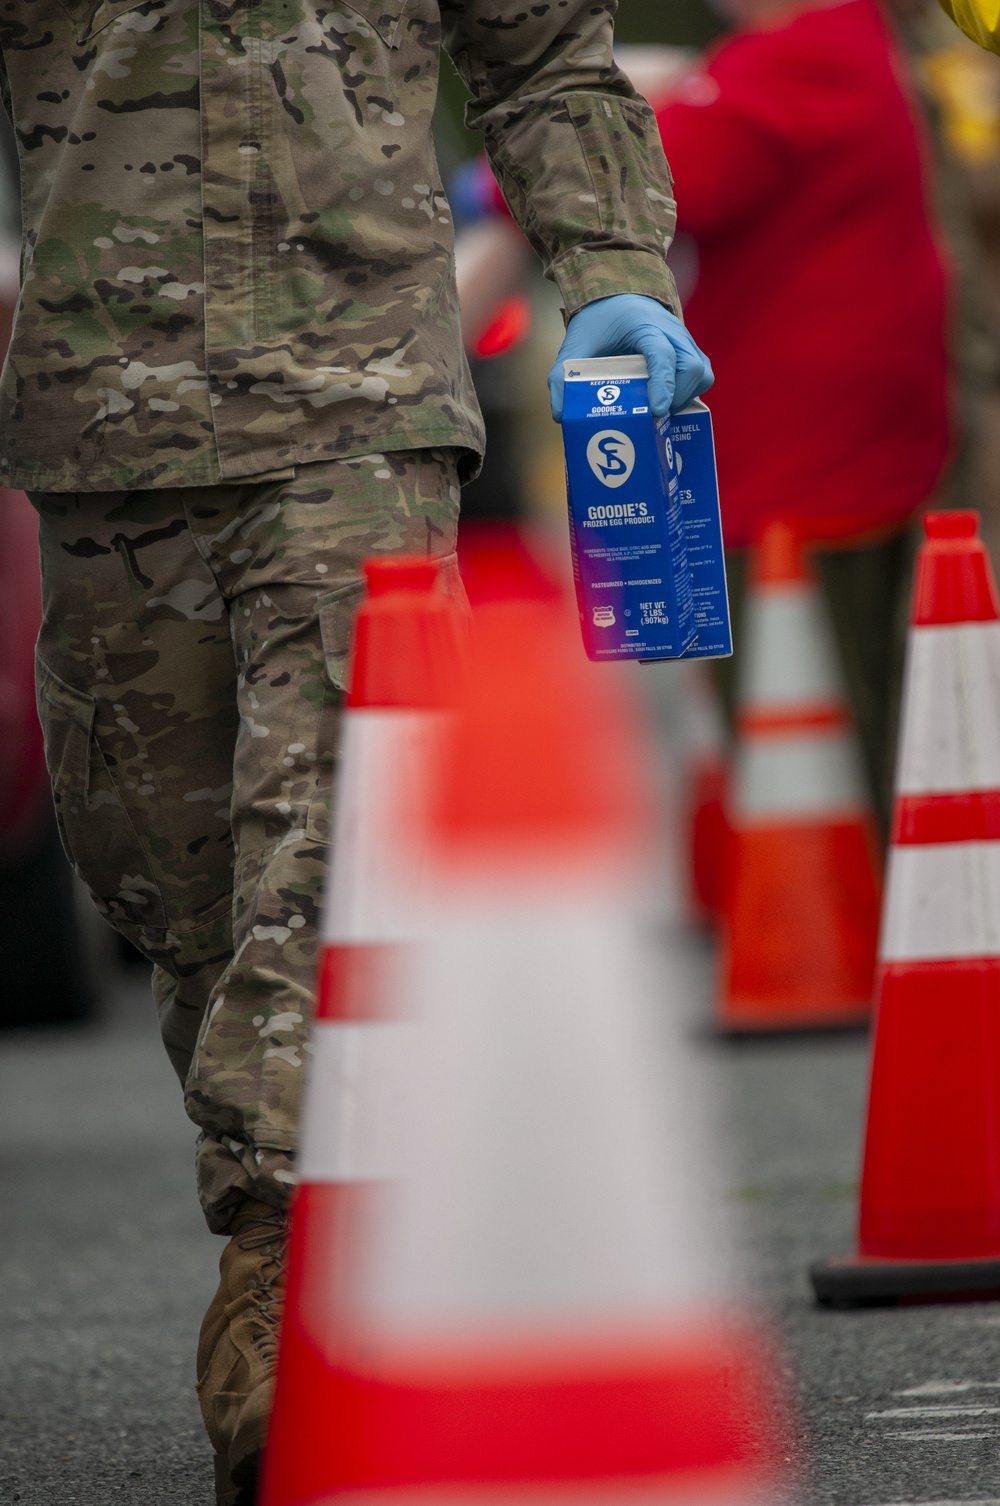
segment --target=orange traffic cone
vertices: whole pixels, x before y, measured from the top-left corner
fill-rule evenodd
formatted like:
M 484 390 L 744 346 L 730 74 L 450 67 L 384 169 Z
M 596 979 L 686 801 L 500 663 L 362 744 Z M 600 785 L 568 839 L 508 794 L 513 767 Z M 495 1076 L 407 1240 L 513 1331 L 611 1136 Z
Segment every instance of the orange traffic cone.
M 722 1302 L 712 1276 L 716 1248 L 703 1219 L 703 1167 L 689 1158 L 697 1106 L 678 1031 L 671 1028 L 668 1090 L 650 1076 L 648 962 L 634 917 L 639 773 L 620 714 L 580 655 L 573 620 L 548 604 L 485 605 L 479 614 L 474 665 L 464 709 L 446 736 L 429 829 L 433 857 L 419 941 L 376 1008 L 316 1028 L 341 1032 L 339 1076 L 318 1057 L 309 1093 L 341 1102 L 336 1115 L 310 1118 L 297 1201 L 277 1397 L 266 1464 L 263 1506 L 329 1506 L 338 1500 L 501 1499 L 587 1501 L 636 1492 L 692 1503 L 762 1501 L 777 1478 L 773 1367 L 756 1329 Z
M 407 785 L 426 759 L 441 716 L 433 715 L 457 702 L 462 669 L 463 624 L 455 605 L 436 590 L 439 565 L 434 559 L 402 556 L 373 557 L 364 564 L 368 593 L 356 619 L 349 692 L 343 717 L 335 826 L 318 985 L 317 1017 L 352 1017 L 348 1001 L 356 994 L 365 997 L 368 975 L 377 966 L 383 945 L 403 941 L 412 923 L 412 899 L 399 864 L 399 824 L 404 820 Z
M 463 623 L 456 607 L 436 590 L 438 564 L 426 558 L 375 557 L 364 564 L 368 592 L 356 618 L 349 692 L 343 718 L 334 832 L 317 992 L 310 1084 L 305 1099 L 297 1189 L 291 1222 L 289 1295 L 271 1433 L 278 1480 L 267 1487 L 273 1499 L 283 1500 L 284 1457 L 299 1437 L 300 1386 L 304 1378 L 310 1398 L 320 1399 L 329 1372 L 314 1339 L 323 1326 L 313 1311 L 315 1301 L 326 1302 L 325 1290 L 313 1291 L 308 1278 L 332 1251 L 331 1237 L 354 1186 L 384 1174 L 387 1130 L 378 1114 L 369 1113 L 356 1085 L 374 1073 L 391 1110 L 394 1027 L 382 1019 L 391 1009 L 395 969 L 416 935 L 420 862 L 410 861 L 417 804 L 434 744 L 448 709 L 457 702 L 464 665 Z M 307 1412 L 323 1439 L 327 1421 Z
M 678 682 L 681 694 L 684 779 L 683 819 L 688 839 L 687 897 L 689 914 L 697 924 L 713 924 L 719 919 L 724 905 L 730 834 L 728 812 L 730 777 L 730 749 L 723 708 L 708 665 L 692 660 L 678 664 Z
M 875 827 L 865 795 L 860 754 L 837 667 L 835 650 L 818 591 L 800 543 L 785 525 L 770 525 L 754 558 L 746 615 L 744 663 L 738 720 L 740 739 L 731 811 L 732 833 L 724 920 L 719 1023 L 723 1029 L 741 1031 L 814 1028 L 863 1022 L 870 1012 L 879 906 Z
M 891 853 L 880 943 L 876 1025 L 861 1196 L 858 1257 L 819 1263 L 810 1272 L 819 1301 L 836 1304 L 965 1291 L 1000 1296 L 1000 625 L 996 585 L 973 511 L 926 515 L 926 541 L 919 555 L 906 674 Z

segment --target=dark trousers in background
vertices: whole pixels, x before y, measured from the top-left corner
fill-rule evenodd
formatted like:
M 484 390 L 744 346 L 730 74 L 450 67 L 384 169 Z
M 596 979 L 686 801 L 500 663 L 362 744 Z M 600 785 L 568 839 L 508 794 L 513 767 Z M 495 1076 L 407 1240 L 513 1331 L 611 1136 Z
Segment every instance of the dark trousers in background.
M 908 526 L 888 536 L 880 535 L 877 540 L 817 547 L 812 556 L 830 619 L 871 789 L 875 809 L 883 837 L 887 837 L 891 819 L 895 752 L 912 574 L 916 543 L 915 531 Z M 735 649 L 731 659 L 714 661 L 718 684 L 728 719 L 733 726 L 741 667 L 740 643 L 750 551 L 740 550 L 726 554 Z

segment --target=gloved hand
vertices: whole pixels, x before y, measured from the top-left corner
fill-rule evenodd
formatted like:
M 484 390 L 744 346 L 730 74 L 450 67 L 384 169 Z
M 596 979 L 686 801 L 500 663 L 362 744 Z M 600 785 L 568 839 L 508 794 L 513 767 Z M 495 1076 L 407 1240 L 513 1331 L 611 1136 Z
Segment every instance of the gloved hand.
M 570 318 L 566 334 L 548 378 L 552 415 L 555 422 L 561 422 L 564 384 L 563 361 L 615 355 L 642 354 L 648 365 L 650 406 L 656 419 L 686 406 L 696 396 L 706 391 L 715 380 L 710 364 L 680 320 L 655 299 L 635 294 L 620 294 L 587 304 Z

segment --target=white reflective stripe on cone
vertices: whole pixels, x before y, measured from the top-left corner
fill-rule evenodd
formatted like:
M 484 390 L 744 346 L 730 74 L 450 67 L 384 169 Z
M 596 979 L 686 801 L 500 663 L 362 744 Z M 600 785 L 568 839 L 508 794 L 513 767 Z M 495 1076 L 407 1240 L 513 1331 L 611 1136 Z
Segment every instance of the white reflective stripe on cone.
M 407 1012 L 422 1020 L 413 1060 L 412 1130 L 407 1143 L 407 1176 L 388 1190 L 380 1206 L 379 1238 L 365 1263 L 367 1320 L 397 1337 L 443 1344 L 451 1336 L 496 1325 L 508 1333 L 521 1326 L 551 1332 L 631 1319 L 644 1323 L 717 1293 L 724 1240 L 711 1224 L 713 1208 L 700 1125 L 704 1070 L 670 1007 L 653 1016 L 647 1002 L 682 999 L 688 979 L 651 972 L 643 938 L 611 892 L 580 905 L 511 900 L 497 889 L 475 904 L 455 893 L 439 896 L 433 934 L 406 959 Z
M 1000 787 L 1000 623 L 992 622 L 914 628 L 908 646 L 896 793 L 901 794 L 935 793 Z
M 823 702 L 844 703 L 846 696 L 835 647 L 824 604 L 816 587 L 808 583 L 752 588 L 747 601 L 744 629 L 744 667 L 739 706 L 749 711 L 771 707 Z
M 1000 956 L 1000 841 L 972 841 L 968 842 L 894 846 L 891 851 L 879 949 L 880 960 L 887 962 L 953 959 Z
M 297 1169 L 299 1181 L 309 1183 L 350 1182 L 385 1179 L 402 1174 L 407 1132 L 406 1124 L 411 1061 L 418 1027 L 411 1022 L 387 1021 L 342 1022 L 317 1020 L 312 1037 L 312 1056 L 303 1114 L 301 1152 Z
M 803 733 L 755 733 L 747 736 L 739 752 L 734 809 L 739 817 L 752 821 L 811 818 L 832 819 L 856 816 L 867 807 L 865 781 L 855 734 L 848 728 L 825 728 Z
M 412 891 L 415 880 L 412 870 L 402 873 L 406 822 L 403 802 L 417 782 L 432 740 L 440 732 L 440 713 L 380 708 L 357 708 L 345 712 L 336 792 L 331 861 L 328 875 L 323 934 L 326 943 L 368 943 L 408 939 L 412 932 Z

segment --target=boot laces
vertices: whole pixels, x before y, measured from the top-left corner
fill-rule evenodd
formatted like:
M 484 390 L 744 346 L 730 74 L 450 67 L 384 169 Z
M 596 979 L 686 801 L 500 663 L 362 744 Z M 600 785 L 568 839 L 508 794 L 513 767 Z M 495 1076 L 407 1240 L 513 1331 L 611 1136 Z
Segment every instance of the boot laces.
M 238 1237 L 239 1247 L 247 1251 L 259 1251 L 268 1257 L 267 1266 L 262 1266 L 252 1288 L 248 1294 L 260 1325 L 252 1336 L 254 1347 L 263 1362 L 270 1365 L 276 1358 L 282 1306 L 281 1284 L 285 1268 L 285 1247 L 287 1232 L 285 1217 L 276 1211 L 273 1215 L 255 1217 L 250 1228 Z

